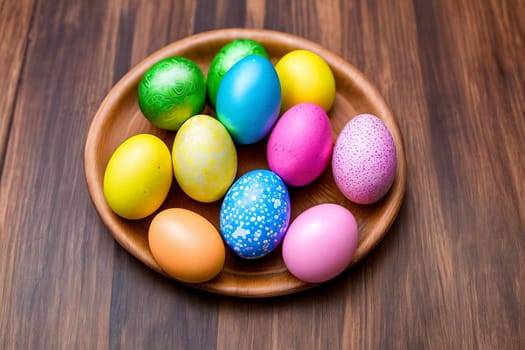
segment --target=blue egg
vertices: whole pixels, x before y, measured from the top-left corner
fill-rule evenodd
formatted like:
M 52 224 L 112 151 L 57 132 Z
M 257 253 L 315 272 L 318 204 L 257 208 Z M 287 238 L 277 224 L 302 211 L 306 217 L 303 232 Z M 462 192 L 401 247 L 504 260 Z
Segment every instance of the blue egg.
M 279 176 L 268 170 L 253 170 L 240 177 L 231 187 L 225 196 L 220 213 L 220 226 L 221 234 L 229 247 L 240 257 L 248 259 L 260 258 L 269 253 L 277 247 L 285 235 L 290 219 L 290 199 L 286 186 Z
M 216 111 L 218 119 L 227 129 L 236 143 L 241 144 L 251 144 L 262 140 L 270 131 L 279 116 L 281 101 L 281 88 L 278 76 L 271 62 L 266 58 L 255 55 L 250 55 L 240 60 L 230 68 L 221 81 L 217 94 Z

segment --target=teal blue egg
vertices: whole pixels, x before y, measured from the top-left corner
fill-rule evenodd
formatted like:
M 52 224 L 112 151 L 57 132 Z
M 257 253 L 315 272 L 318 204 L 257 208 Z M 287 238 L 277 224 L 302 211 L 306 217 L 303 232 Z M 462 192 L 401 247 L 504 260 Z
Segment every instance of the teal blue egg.
M 217 96 L 216 111 L 218 119 L 227 129 L 237 144 L 252 144 L 262 140 L 270 131 L 278 118 L 281 104 L 281 87 L 277 73 L 269 59 L 255 55 L 251 55 L 242 59 L 232 66 L 221 81 Z

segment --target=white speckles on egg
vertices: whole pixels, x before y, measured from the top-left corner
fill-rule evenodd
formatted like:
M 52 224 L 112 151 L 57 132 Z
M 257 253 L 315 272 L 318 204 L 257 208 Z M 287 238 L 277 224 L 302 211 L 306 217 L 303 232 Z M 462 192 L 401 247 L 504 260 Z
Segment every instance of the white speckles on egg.
M 245 174 L 234 183 L 226 194 L 221 208 L 220 219 L 221 233 L 226 242 L 238 256 L 249 259 L 261 257 L 271 252 L 281 241 L 289 224 L 290 214 L 290 199 L 286 187 L 280 178 L 273 172 L 266 170 L 255 170 Z
M 368 114 L 362 114 L 349 121 L 338 136 L 333 152 L 332 167 L 335 181 L 338 187 L 345 196 L 352 201 L 359 204 L 370 204 L 379 200 L 388 192 L 394 180 L 397 164 L 397 160 L 395 144 L 391 134 L 385 124 L 378 117 Z

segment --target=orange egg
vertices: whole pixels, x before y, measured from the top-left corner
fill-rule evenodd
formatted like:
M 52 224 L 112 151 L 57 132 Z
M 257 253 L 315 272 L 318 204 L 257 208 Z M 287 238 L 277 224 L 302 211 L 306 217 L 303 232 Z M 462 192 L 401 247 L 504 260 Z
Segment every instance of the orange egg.
M 172 277 L 183 282 L 192 283 L 199 283 L 207 281 L 215 277 L 222 269 L 225 259 L 225 249 L 224 244 L 218 231 L 207 219 L 192 211 L 180 208 L 171 208 L 158 213 L 151 222 L 148 234 L 149 245 L 154 258 L 163 270 Z

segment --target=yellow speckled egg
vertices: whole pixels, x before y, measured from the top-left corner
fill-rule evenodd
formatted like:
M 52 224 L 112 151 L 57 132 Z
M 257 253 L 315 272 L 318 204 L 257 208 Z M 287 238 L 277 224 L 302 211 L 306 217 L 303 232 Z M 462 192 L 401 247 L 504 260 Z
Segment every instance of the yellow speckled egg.
M 223 197 L 235 178 L 237 170 L 237 153 L 233 142 L 227 130 L 217 119 L 207 115 L 196 115 L 187 120 L 178 131 L 175 138 L 172 151 L 172 160 L 175 177 L 182 190 L 190 197 L 201 202 L 213 202 Z

